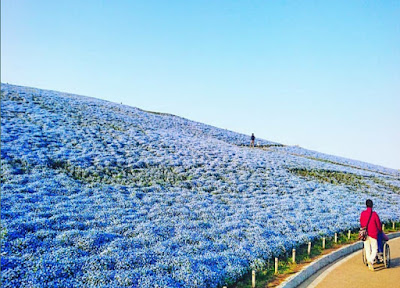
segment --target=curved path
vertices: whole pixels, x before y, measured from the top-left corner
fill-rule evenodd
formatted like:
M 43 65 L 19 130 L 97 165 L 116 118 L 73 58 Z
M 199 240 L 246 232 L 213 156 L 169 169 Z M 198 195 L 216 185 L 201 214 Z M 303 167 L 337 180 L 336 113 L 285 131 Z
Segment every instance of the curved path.
M 400 237 L 389 240 L 391 256 L 391 261 L 390 268 L 386 269 L 384 268 L 383 264 L 374 264 L 375 272 L 369 271 L 368 267 L 363 264 L 361 251 L 358 251 L 337 262 L 329 267 L 314 279 L 310 279 L 298 287 L 318 288 L 343 287 L 400 287 Z

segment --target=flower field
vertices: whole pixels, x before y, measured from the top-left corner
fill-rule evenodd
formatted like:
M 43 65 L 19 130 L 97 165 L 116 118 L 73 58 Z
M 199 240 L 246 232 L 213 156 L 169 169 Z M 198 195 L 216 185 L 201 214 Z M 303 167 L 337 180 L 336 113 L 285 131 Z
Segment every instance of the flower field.
M 387 168 L 258 139 L 259 148 L 248 148 L 249 136 L 217 128 L 171 115 L 144 111 L 136 108 L 87 97 L 6 84 L 1 85 L 1 287 L 220 287 L 234 283 L 251 269 L 262 268 L 270 257 L 284 254 L 297 244 L 358 226 L 359 215 L 367 198 L 371 198 L 382 220 L 400 220 L 400 172 Z

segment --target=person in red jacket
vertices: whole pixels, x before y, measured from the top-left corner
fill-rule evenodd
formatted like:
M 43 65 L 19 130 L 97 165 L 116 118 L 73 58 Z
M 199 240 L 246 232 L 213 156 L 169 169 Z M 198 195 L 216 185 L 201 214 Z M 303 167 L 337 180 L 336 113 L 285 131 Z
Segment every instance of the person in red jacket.
M 366 240 L 364 242 L 364 247 L 368 264 L 369 269 L 373 271 L 374 270 L 373 266 L 377 254 L 378 246 L 378 234 L 382 232 L 382 227 L 380 219 L 376 212 L 372 211 L 373 205 L 372 200 L 368 199 L 366 202 L 367 209 L 361 212 L 360 219 L 360 223 L 361 227 L 366 227 L 368 223 L 367 231 L 368 235 Z

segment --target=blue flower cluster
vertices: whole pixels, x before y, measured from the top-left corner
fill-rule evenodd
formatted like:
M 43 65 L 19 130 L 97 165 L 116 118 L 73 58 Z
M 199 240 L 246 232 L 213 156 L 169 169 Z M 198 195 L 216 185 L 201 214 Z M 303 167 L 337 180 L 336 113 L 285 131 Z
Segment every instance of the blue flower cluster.
M 366 198 L 372 198 L 382 220 L 400 220 L 400 194 L 391 188 L 400 186 L 399 171 L 291 147 L 259 139 L 259 148 L 248 148 L 249 136 L 220 129 L 174 116 L 149 112 L 92 98 L 5 84 L 1 84 L 1 209 L 1 277 L 3 287 L 219 287 L 235 282 L 251 269 L 261 269 L 271 257 L 284 254 L 299 243 L 358 226 L 359 214 Z M 363 187 L 322 183 L 291 173 L 292 168 L 335 171 L 357 175 L 366 181 Z

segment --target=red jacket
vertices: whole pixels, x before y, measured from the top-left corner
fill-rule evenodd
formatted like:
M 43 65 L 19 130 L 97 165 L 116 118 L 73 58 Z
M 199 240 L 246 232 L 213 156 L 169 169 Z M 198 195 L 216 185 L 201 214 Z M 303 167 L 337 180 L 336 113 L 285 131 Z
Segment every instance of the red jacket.
M 377 239 L 378 237 L 378 233 L 382 231 L 382 228 L 380 219 L 377 213 L 372 211 L 372 208 L 367 207 L 367 209 L 362 212 L 360 218 L 360 223 L 361 227 L 365 227 L 372 212 L 372 215 L 367 228 L 368 236 L 373 237 L 371 238 Z

